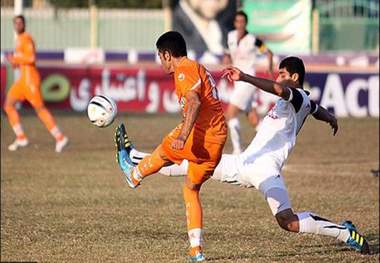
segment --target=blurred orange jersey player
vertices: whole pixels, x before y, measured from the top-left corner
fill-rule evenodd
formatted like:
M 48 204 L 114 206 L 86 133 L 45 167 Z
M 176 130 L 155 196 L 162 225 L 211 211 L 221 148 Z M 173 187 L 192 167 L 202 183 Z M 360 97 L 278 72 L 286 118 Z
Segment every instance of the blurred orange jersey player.
M 21 15 L 14 17 L 14 28 L 17 34 L 16 46 L 14 54 L 7 57 L 8 61 L 12 64 L 13 67 L 18 67 L 20 71 L 20 75 L 8 92 L 4 106 L 5 112 L 6 112 L 11 126 L 16 135 L 16 139 L 8 148 L 9 150 L 14 151 L 20 147 L 24 147 L 28 145 L 28 140 L 21 125 L 19 115 L 15 107 L 15 102 L 27 100 L 35 110 L 39 118 L 44 124 L 56 141 L 55 152 L 61 152 L 68 142 L 68 138 L 63 134 L 57 126 L 53 117 L 44 104 L 40 91 L 40 76 L 35 65 L 36 61 L 35 46 L 31 35 L 25 32 L 25 18 Z
M 183 111 L 183 121 L 166 136 L 152 154 L 144 157 L 138 165 L 134 166 L 128 156 L 131 146 L 129 142 L 123 124 L 119 126 L 116 133 L 118 163 L 125 175 L 126 180 L 130 187 L 135 188 L 139 185 L 142 179 L 157 172 L 163 167 L 174 163 L 179 164 L 184 160 L 188 160 L 189 164 L 183 189 L 186 211 L 188 235 L 191 247 L 190 252 L 191 260 L 197 262 L 205 260 L 202 250 L 202 234 L 203 222 L 202 209 L 199 197 L 199 192 L 202 185 L 212 174 L 220 160 L 227 135 L 227 129 L 222 108 L 218 96 L 215 83 L 212 77 L 205 67 L 187 58 L 186 44 L 181 34 L 172 30 L 164 34 L 158 39 L 156 44 L 163 69 L 167 73 L 174 76 L 175 87 L 179 102 Z

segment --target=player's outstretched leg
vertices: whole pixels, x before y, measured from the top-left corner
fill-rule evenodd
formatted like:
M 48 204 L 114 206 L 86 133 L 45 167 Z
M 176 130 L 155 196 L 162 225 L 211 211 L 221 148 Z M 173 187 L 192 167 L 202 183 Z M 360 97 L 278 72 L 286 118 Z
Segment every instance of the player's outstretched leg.
M 265 185 L 260 186 L 260 190 L 264 195 L 272 212 L 281 228 L 288 231 L 299 233 L 308 233 L 329 236 L 333 237 L 345 243 L 352 248 L 364 254 L 369 254 L 369 247 L 365 238 L 358 233 L 354 225 L 349 221 L 339 224 L 334 223 L 329 220 L 322 217 L 311 212 L 306 212 L 294 213 L 291 207 L 290 201 L 286 187 L 281 176 L 268 178 L 266 182 L 277 186 L 266 188 Z
M 117 150 L 116 155 L 118 164 L 125 176 L 125 178 L 128 184 L 131 188 L 135 188 L 139 185 L 139 181 L 134 180 L 133 176 L 133 173 L 135 166 L 129 156 L 129 152 L 130 152 L 133 146 L 132 145 L 128 138 L 124 124 L 120 124 L 116 129 L 115 136 L 115 141 Z

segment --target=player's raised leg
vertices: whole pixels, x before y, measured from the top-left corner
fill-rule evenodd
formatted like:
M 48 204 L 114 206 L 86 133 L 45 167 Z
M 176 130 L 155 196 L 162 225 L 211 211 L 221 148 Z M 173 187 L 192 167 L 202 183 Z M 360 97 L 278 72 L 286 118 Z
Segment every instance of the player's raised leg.
M 117 127 L 115 135 L 115 139 L 117 150 L 117 161 L 119 165 L 125 176 L 126 181 L 131 188 L 135 188 L 139 185 L 143 178 L 155 173 L 160 170 L 163 166 L 171 164 L 171 162 L 163 157 L 164 153 L 159 145 L 154 152 L 149 155 L 145 155 L 136 165 L 136 161 L 135 164 L 130 157 L 130 153 L 133 148 L 131 143 L 128 138 L 125 127 L 122 123 Z

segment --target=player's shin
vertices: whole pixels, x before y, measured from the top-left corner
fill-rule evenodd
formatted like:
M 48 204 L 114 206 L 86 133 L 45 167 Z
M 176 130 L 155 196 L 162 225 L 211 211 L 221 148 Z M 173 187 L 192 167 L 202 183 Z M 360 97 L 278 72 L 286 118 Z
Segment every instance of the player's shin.
M 54 138 L 58 141 L 63 139 L 64 137 L 63 133 L 60 130 L 57 126 L 55 121 L 53 117 L 49 111 L 44 107 L 43 107 L 39 109 L 36 109 L 38 116 L 45 126 L 49 131 Z
M 299 220 L 299 232 L 304 233 L 312 233 L 322 235 L 331 236 L 336 238 L 341 241 L 346 242 L 350 235 L 349 230 L 344 226 L 333 223 L 326 219 L 320 217 L 316 215 L 309 212 L 304 212 L 300 213 L 296 213 Z
M 199 190 L 191 189 L 185 185 L 183 189 L 186 211 L 188 233 L 191 249 L 190 253 L 192 256 L 200 250 L 202 246 L 203 241 L 202 232 L 202 209 L 199 197 Z
M 159 171 L 167 162 L 159 155 L 158 150 L 156 150 L 150 155 L 148 155 L 143 158 L 138 164 L 134 170 L 132 175 L 133 179 L 139 182 L 145 177 L 153 174 Z

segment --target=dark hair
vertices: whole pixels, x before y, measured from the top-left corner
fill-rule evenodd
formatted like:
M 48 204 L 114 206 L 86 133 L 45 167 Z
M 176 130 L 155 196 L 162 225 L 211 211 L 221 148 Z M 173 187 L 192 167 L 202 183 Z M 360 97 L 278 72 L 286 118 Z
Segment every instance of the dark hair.
M 24 25 L 25 25 L 25 17 L 22 15 L 18 15 L 16 16 L 15 16 L 13 20 L 20 19 L 21 19 Z
M 160 53 L 161 52 L 168 51 L 172 56 L 176 57 L 187 56 L 187 52 L 186 43 L 183 37 L 179 32 L 173 31 L 168 31 L 159 37 L 156 43 L 156 46 Z
M 282 68 L 286 68 L 286 69 L 292 76 L 295 72 L 296 73 L 300 76 L 299 77 L 298 81 L 301 86 L 303 85 L 305 74 L 305 67 L 303 62 L 301 58 L 290 56 L 290 57 L 286 57 L 286 58 L 282 60 L 279 66 L 280 70 Z
M 237 11 L 235 14 L 235 18 L 238 16 L 243 16 L 245 19 L 246 23 L 248 23 L 248 18 L 247 14 L 243 11 L 239 10 L 241 11 Z

